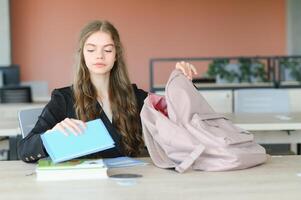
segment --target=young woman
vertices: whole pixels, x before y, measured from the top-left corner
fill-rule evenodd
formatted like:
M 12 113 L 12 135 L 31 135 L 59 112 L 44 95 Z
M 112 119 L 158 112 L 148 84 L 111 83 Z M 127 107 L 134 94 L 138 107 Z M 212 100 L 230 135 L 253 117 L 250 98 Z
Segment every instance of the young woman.
M 48 156 L 41 140 L 40 135 L 48 130 L 57 129 L 67 135 L 71 132 L 76 135 L 81 133 L 85 127 L 85 122 L 98 118 L 102 120 L 109 132 L 115 143 L 115 147 L 104 151 L 85 156 L 85 158 L 100 158 L 124 156 L 139 156 L 144 148 L 140 118 L 140 113 L 144 100 L 147 96 L 147 92 L 137 88 L 136 84 L 131 84 L 124 59 L 122 46 L 118 32 L 114 26 L 107 21 L 93 21 L 85 26 L 80 35 L 76 64 L 76 72 L 73 85 L 72 86 L 56 89 L 52 93 L 50 102 L 44 108 L 35 126 L 32 130 L 25 138 L 20 141 L 18 149 L 19 157 L 26 162 L 35 162 L 41 158 Z M 176 68 L 180 69 L 190 80 L 193 73 L 197 74 L 195 68 L 188 63 L 182 62 L 176 64 Z

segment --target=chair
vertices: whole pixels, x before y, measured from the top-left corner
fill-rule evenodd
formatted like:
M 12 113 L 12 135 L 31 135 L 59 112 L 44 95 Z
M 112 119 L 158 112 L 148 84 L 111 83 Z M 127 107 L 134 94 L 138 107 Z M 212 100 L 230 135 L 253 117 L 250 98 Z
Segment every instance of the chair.
M 301 97 L 301 89 L 299 88 L 289 88 L 291 89 L 287 89 L 289 95 L 290 103 L 290 112 L 301 112 L 301 103 L 300 105 Z
M 0 66 L 0 72 L 2 80 L 1 83 L 3 84 L 0 86 L 16 86 L 20 84 L 20 69 L 19 65 L 11 65 L 9 66 Z
M 38 118 L 42 112 L 43 108 L 41 106 L 40 108 L 36 108 L 23 110 L 19 111 L 18 115 L 20 130 L 21 130 L 22 138 L 26 137 L 31 130 L 32 130 L 38 119 Z
M 30 87 L 22 86 L 6 86 L 8 87 L 4 87 L 0 88 L 0 102 L 3 103 L 28 103 L 32 102 L 31 89 Z
M 265 113 L 290 113 L 290 96 L 287 89 L 279 89 L 261 88 L 259 89 L 239 89 L 234 92 L 234 113 L 251 113 L 259 115 Z M 291 154 L 291 144 L 278 143 L 276 144 L 262 144 L 266 149 L 269 154 L 277 155 L 282 154 Z M 290 134 L 290 130 L 283 130 L 289 134 Z
M 239 89 L 234 92 L 234 112 L 237 113 L 286 113 L 290 112 L 290 108 L 289 95 L 286 89 Z

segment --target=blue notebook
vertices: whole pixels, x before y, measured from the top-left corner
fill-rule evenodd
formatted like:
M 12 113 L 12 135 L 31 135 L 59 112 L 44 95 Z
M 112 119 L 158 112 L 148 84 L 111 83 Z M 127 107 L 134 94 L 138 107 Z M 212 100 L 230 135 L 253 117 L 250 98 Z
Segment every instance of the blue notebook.
M 118 157 L 114 158 L 109 158 L 103 159 L 103 161 L 106 167 L 111 168 L 119 168 L 126 167 L 139 166 L 143 166 L 148 164 L 147 162 L 140 160 L 128 157 Z
M 77 136 L 70 134 L 66 136 L 58 130 L 54 130 L 48 131 L 41 135 L 41 138 L 45 148 L 53 162 L 56 163 L 87 155 L 93 153 L 109 149 L 115 147 L 114 142 L 102 121 L 100 119 L 96 119 L 86 123 L 87 126 L 83 133 Z

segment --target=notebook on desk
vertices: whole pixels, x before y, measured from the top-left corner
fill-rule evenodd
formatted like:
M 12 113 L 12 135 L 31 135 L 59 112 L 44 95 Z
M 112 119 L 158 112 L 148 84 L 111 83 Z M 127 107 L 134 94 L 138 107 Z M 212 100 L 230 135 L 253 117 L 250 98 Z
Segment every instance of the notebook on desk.
M 37 180 L 40 181 L 51 181 L 70 180 L 74 180 L 97 179 L 103 179 L 108 178 L 107 172 L 107 168 L 104 164 L 102 159 L 76 159 L 60 163 L 54 164 L 51 160 L 46 158 L 47 159 L 40 159 L 36 168 Z
M 142 160 L 140 160 L 129 157 L 124 156 L 124 157 L 109 158 L 103 159 L 104 165 L 109 168 L 121 168 L 125 167 L 142 166 L 147 165 L 148 163 Z
M 87 126 L 82 134 L 75 136 L 74 134 L 70 134 L 67 136 L 58 130 L 54 130 L 48 131 L 41 135 L 42 141 L 50 157 L 54 163 L 56 163 L 64 161 L 94 153 L 115 147 L 114 142 L 102 121 L 100 119 L 96 119 L 86 123 Z

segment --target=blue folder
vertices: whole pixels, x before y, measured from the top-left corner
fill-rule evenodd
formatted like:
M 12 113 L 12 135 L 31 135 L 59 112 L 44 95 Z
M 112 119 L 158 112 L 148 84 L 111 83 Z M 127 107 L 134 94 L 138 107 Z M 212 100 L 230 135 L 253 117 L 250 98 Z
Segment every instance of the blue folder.
M 148 164 L 147 162 L 140 160 L 129 157 L 124 156 L 124 157 L 109 158 L 103 159 L 104 164 L 109 168 L 119 168 L 126 167 L 139 166 L 143 166 Z
M 53 162 L 56 163 L 87 155 L 93 153 L 109 149 L 115 147 L 114 142 L 102 121 L 100 119 L 96 119 L 86 123 L 87 126 L 83 133 L 76 136 L 74 134 L 70 134 L 67 136 L 62 133 L 58 130 L 54 130 L 48 131 L 41 135 L 41 138 L 45 148 Z

